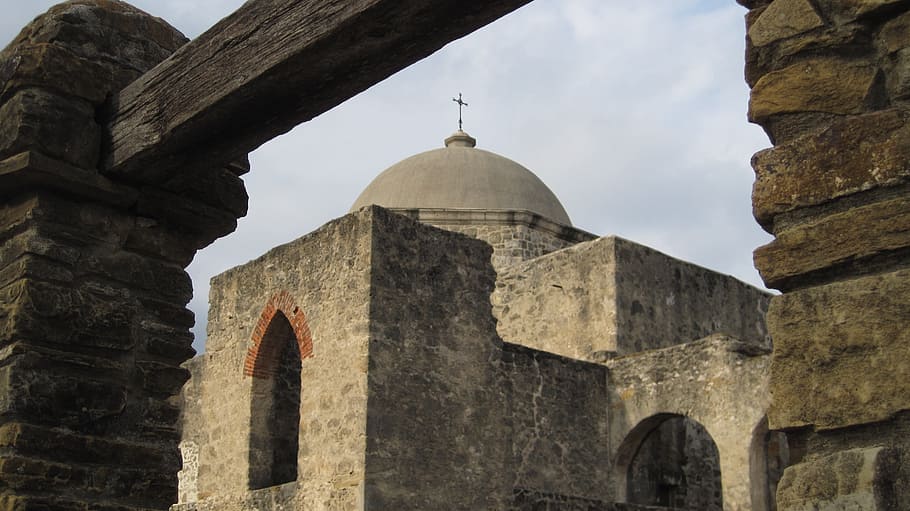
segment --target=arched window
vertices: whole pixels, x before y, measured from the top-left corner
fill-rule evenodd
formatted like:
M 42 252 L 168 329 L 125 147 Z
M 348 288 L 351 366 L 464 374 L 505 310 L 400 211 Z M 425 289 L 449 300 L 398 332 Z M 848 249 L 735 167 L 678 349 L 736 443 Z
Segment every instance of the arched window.
M 300 415 L 301 359 L 297 336 L 288 318 L 280 311 L 275 311 L 258 345 L 258 352 L 252 372 L 253 380 L 252 384 L 249 455 L 249 489 L 258 489 L 286 483 L 296 480 Z
M 617 469 L 624 472 L 626 502 L 635 504 L 671 508 L 723 511 L 723 503 L 719 454 L 715 443 L 705 428 L 700 423 L 683 416 L 666 414 L 652 417 L 642 422 L 630 433 L 621 450 L 625 452 L 618 461 Z

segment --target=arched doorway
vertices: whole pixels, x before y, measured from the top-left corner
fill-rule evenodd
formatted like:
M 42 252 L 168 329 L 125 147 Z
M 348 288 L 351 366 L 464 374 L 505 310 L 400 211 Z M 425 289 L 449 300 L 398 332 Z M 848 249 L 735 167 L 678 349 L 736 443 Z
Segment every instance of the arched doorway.
M 678 509 L 696 509 L 708 511 L 723 511 L 723 503 L 719 452 L 713 438 L 701 424 L 687 417 L 673 414 L 660 414 L 646 419 L 633 428 L 621 446 L 616 466 L 620 498 L 628 503 Z

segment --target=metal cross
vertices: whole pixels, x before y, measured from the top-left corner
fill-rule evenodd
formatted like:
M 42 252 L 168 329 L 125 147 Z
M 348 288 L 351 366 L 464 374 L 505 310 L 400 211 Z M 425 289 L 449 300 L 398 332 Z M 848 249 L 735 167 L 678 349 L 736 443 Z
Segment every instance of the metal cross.
M 459 131 L 462 131 L 462 107 L 468 106 L 468 103 L 464 102 L 462 98 L 462 93 L 459 93 L 458 99 L 454 98 L 451 99 L 459 105 L 459 118 L 458 123 L 459 127 Z

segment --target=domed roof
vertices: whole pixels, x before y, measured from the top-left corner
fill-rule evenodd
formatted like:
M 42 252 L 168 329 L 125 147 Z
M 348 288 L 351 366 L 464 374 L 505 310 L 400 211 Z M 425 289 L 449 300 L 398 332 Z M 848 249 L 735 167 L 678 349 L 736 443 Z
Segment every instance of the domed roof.
M 405 159 L 385 170 L 370 183 L 353 204 L 351 212 L 372 204 L 388 208 L 413 209 L 438 209 L 527 210 L 562 224 L 572 226 L 569 217 L 554 193 L 532 172 L 516 162 L 488 151 L 475 148 L 476 140 L 460 130 L 445 140 L 446 147 L 424 152 Z

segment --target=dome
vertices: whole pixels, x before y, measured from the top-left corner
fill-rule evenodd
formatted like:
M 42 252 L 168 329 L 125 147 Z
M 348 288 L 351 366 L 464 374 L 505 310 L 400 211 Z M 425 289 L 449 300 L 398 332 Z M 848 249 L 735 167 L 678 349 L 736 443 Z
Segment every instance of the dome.
M 554 193 L 532 172 L 516 162 L 488 151 L 475 148 L 476 141 L 465 132 L 459 131 L 446 139 L 444 148 L 427 151 L 407 158 L 386 169 L 370 183 L 353 204 L 351 212 L 372 204 L 393 209 L 467 209 L 490 210 L 527 210 L 559 223 L 571 226 L 569 217 Z

